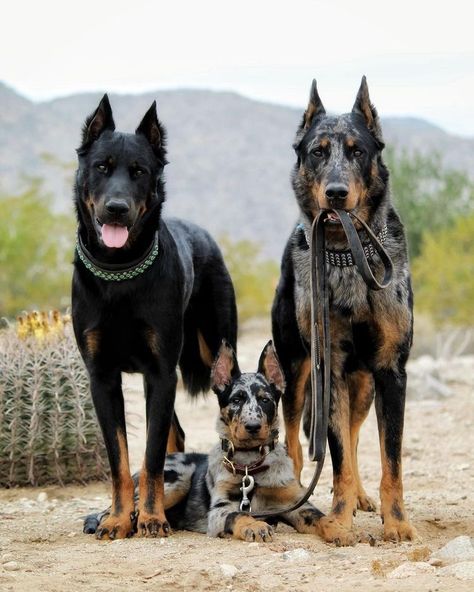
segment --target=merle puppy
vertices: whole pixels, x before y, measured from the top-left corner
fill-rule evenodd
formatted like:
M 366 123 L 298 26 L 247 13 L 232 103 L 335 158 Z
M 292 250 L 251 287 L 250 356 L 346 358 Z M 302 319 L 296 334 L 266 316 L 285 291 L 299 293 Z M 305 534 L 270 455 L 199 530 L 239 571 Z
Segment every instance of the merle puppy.
M 143 373 L 146 402 L 147 445 L 140 481 L 138 509 L 139 533 L 148 536 L 166 536 L 170 530 L 163 507 L 163 468 L 167 444 L 169 451 L 184 449 L 184 435 L 173 412 L 177 377 L 176 369 L 179 364 L 187 391 L 194 395 L 209 388 L 211 367 L 224 336 L 235 348 L 237 325 L 234 291 L 219 249 L 207 232 L 192 224 L 177 220 L 164 220 L 160 214 L 165 197 L 163 171 L 166 162 L 165 131 L 158 119 L 154 102 L 134 134 L 116 133 L 110 102 L 105 94 L 94 113 L 86 120 L 78 153 L 79 161 L 75 185 L 75 201 L 78 223 L 78 238 L 74 267 L 72 295 L 72 317 L 77 342 L 89 373 L 92 396 L 109 457 L 113 488 L 111 512 L 97 533 L 98 538 L 122 538 L 132 535 L 135 512 L 134 487 L 129 467 L 121 372 Z
M 330 303 L 331 347 L 331 400 L 328 438 L 333 463 L 334 489 L 332 516 L 350 529 L 356 509 L 375 511 L 375 504 L 366 494 L 358 474 L 357 449 L 359 430 L 370 409 L 374 396 L 380 437 L 382 476 L 380 488 L 381 508 L 385 539 L 398 541 L 415 538 L 415 531 L 408 520 L 403 501 L 401 456 L 406 384 L 405 367 L 412 343 L 413 303 L 406 244 L 403 227 L 390 199 L 389 174 L 381 156 L 384 145 L 378 115 L 370 100 L 367 84 L 364 76 L 352 112 L 339 116 L 331 116 L 326 113 L 313 80 L 309 103 L 297 132 L 295 146 L 297 160 L 291 177 L 300 212 L 300 222 L 289 238 L 282 260 L 281 276 L 273 306 L 273 331 L 276 348 L 283 367 L 288 386 L 283 401 L 288 451 L 294 462 L 298 479 L 302 468 L 302 455 L 299 440 L 299 428 L 309 387 L 311 326 L 310 297 L 310 254 L 308 243 L 312 222 L 321 209 L 342 209 L 354 212 L 370 226 L 384 245 L 394 264 L 394 278 L 390 287 L 379 291 L 369 290 L 354 265 L 341 224 L 335 214 L 331 214 L 326 225 L 326 256 Z M 367 243 L 365 249 L 375 271 L 381 273 L 381 261 Z M 359 229 L 362 241 L 367 241 L 364 231 Z
M 174 528 L 206 533 L 210 536 L 231 537 L 247 541 L 270 542 L 273 536 L 273 528 L 269 523 L 251 516 L 249 506 L 242 507 L 242 479 L 247 473 L 254 481 L 246 496 L 253 512 L 280 511 L 292 505 L 302 497 L 304 490 L 295 478 L 292 461 L 283 445 L 278 442 L 278 404 L 285 387 L 284 376 L 272 343 L 268 342 L 261 355 L 256 373 L 241 373 L 232 347 L 224 341 L 212 370 L 212 387 L 218 398 L 220 411 L 217 422 L 220 443 L 213 447 L 209 455 L 193 453 L 176 453 L 167 456 L 164 469 L 165 492 L 164 504 L 170 523 Z M 341 526 L 332 518 L 325 516 L 310 503 L 306 503 L 299 509 L 279 516 L 279 520 L 291 525 L 299 532 L 317 534 L 337 544 L 353 544 L 357 537 L 352 531 Z M 84 525 L 84 533 L 99 532 L 111 509 L 87 516 Z

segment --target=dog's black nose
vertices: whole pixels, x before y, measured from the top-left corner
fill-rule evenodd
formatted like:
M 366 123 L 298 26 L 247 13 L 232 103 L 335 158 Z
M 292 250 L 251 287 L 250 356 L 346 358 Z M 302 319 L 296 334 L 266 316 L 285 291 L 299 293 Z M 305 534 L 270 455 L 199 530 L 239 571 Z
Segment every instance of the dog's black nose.
M 107 201 L 105 205 L 106 210 L 111 214 L 118 215 L 126 214 L 130 209 L 130 207 L 126 201 L 127 200 L 116 198 L 112 198 Z
M 257 435 L 260 430 L 261 426 L 261 424 L 259 423 L 246 423 L 245 426 L 246 431 L 250 434 L 253 435 Z
M 345 184 L 332 182 L 327 185 L 326 190 L 326 196 L 329 202 L 331 203 L 335 201 L 342 202 L 347 198 L 349 192 L 349 188 Z

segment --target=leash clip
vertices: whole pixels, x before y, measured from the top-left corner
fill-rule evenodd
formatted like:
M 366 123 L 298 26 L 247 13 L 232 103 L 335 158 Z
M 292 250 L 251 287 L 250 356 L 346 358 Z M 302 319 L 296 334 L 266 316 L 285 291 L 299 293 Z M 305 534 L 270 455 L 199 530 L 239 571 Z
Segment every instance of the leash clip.
M 255 481 L 253 476 L 248 474 L 248 468 L 246 465 L 245 474 L 242 479 L 242 486 L 239 488 L 242 493 L 242 500 L 239 507 L 240 511 L 251 512 L 251 506 L 250 501 L 247 494 L 251 492 L 254 488 Z

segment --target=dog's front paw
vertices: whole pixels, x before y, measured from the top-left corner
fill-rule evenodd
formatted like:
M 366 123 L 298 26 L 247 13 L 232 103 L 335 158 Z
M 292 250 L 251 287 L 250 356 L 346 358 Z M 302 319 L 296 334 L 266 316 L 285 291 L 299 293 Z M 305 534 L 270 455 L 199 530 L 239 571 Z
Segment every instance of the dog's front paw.
M 353 530 L 346 527 L 340 523 L 337 519 L 332 516 L 323 516 L 318 522 L 318 534 L 327 542 L 336 544 L 336 546 L 353 546 L 358 540 L 358 535 Z
M 385 541 L 393 542 L 414 541 L 418 539 L 417 531 L 408 520 L 385 520 L 383 537 Z
M 171 529 L 169 524 L 165 517 L 146 513 L 140 511 L 137 524 L 138 535 L 144 537 L 168 537 L 171 533 Z
M 111 514 L 99 524 L 96 530 L 96 539 L 108 539 L 110 540 L 128 538 L 132 536 L 135 532 L 133 517 L 133 513 L 122 513 L 117 515 Z
M 256 521 L 252 523 L 242 527 L 240 530 L 240 538 L 248 542 L 271 542 L 273 539 L 273 528 L 265 522 L 261 521 Z

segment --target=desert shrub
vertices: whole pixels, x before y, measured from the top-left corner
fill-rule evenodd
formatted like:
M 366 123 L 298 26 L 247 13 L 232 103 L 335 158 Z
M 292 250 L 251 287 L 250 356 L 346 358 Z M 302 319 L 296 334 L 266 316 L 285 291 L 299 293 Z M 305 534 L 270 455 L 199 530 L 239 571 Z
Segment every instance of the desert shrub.
M 75 343 L 70 327 L 63 328 L 62 318 L 56 312 L 54 316 L 35 314 L 26 316 L 16 329 L 11 327 L 0 332 L 0 487 L 54 483 L 82 482 L 106 477 L 106 453 L 94 411 L 89 389 L 88 375 Z

